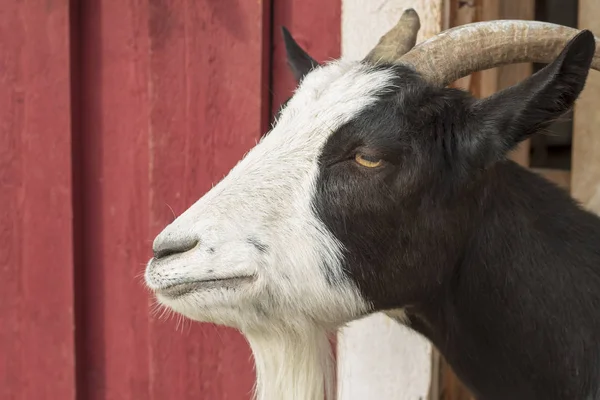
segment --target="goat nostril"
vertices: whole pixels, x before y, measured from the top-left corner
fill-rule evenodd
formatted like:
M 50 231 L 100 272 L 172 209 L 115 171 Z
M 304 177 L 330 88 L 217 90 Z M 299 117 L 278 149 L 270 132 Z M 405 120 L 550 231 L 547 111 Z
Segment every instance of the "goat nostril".
M 173 255 L 181 252 L 173 249 L 164 249 L 157 252 L 154 252 L 154 258 L 157 259 L 165 258 L 171 255 Z
M 199 241 L 195 239 L 186 239 L 184 240 L 177 240 L 169 241 L 169 240 L 161 242 L 153 248 L 154 258 L 157 259 L 161 259 L 173 255 L 186 252 L 193 249 L 198 245 Z

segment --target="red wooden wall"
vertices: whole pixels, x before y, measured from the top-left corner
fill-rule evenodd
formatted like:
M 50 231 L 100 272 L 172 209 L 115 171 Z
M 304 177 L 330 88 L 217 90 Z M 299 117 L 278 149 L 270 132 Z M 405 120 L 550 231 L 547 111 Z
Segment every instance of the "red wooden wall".
M 5 1 L 0 10 L 0 320 L 0 399 L 70 399 L 74 397 L 74 324 L 72 214 L 70 87 L 68 1 L 55 1 L 41 5 L 34 2 Z
M 153 301 L 143 286 L 143 266 L 150 256 L 152 239 L 162 228 L 219 180 L 269 127 L 271 112 L 290 94 L 294 84 L 285 62 L 279 27 L 284 24 L 319 61 L 340 56 L 340 0 L 70 0 L 8 0 L 0 11 L 0 288 L 0 399 L 158 399 L 249 399 L 254 378 L 250 350 L 237 331 L 205 324 L 194 324 L 152 314 Z

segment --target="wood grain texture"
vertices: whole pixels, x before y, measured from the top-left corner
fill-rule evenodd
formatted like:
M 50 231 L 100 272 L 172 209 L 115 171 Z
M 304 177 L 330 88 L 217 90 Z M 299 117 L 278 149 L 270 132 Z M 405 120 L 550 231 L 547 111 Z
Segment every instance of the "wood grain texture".
M 575 106 L 573 133 L 571 194 L 587 208 L 600 214 L 600 114 L 598 110 L 600 102 L 600 74 L 596 71 L 590 71 L 585 88 Z M 595 0 L 579 0 L 579 29 L 591 29 L 596 35 L 600 35 L 600 21 L 598 17 L 600 13 L 600 3 Z
M 153 0 L 149 2 L 107 0 L 100 2 L 80 2 L 78 12 L 79 70 L 77 143 L 79 166 L 78 228 L 82 235 L 78 242 L 83 249 L 78 259 L 81 308 L 79 314 L 78 350 L 80 397 L 87 400 L 126 399 L 181 400 L 190 399 L 249 399 L 254 379 L 250 350 L 242 336 L 233 330 L 187 321 L 179 324 L 175 318 L 161 318 L 151 313 L 154 308 L 150 293 L 144 289 L 142 275 L 155 235 L 194 202 L 225 174 L 256 141 L 267 125 L 268 113 L 269 2 L 251 2 L 239 0 Z
M 0 177 L 0 289 L 2 296 L 0 303 L 0 399 L 75 399 L 73 282 L 71 182 L 71 140 L 69 62 L 69 2 L 65 0 L 50 2 L 39 0 L 24 2 L 3 2 L 0 15 Z
M 74 17 L 74 30 L 76 39 L 77 75 L 74 104 L 75 124 L 73 133 L 75 142 L 77 195 L 75 199 L 77 238 L 76 247 L 82 250 L 77 254 L 78 352 L 78 390 L 80 398 L 90 400 L 151 398 L 149 371 L 152 367 L 150 360 L 148 313 L 148 292 L 144 290 L 140 276 L 144 263 L 150 256 L 150 238 L 148 231 L 149 176 L 148 121 L 148 66 L 147 9 L 131 1 L 108 0 L 100 2 L 79 2 Z

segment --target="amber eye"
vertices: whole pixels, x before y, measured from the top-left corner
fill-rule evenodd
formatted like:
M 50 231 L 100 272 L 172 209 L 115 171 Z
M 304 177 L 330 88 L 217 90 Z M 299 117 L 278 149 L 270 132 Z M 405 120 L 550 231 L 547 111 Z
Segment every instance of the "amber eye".
M 376 157 L 366 155 L 357 153 L 355 157 L 355 161 L 360 165 L 369 168 L 374 168 L 379 166 L 383 164 L 383 160 Z

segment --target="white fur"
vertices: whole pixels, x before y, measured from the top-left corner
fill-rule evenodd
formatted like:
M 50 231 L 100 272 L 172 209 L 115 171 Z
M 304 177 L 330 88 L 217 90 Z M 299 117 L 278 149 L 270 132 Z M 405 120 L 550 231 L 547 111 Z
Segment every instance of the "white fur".
M 148 286 L 156 291 L 159 302 L 190 318 L 235 327 L 244 332 L 252 347 L 257 367 L 257 395 L 260 400 L 322 400 L 330 368 L 324 348 L 327 332 L 365 313 L 370 307 L 341 269 L 342 246 L 317 217 L 312 207 L 319 167 L 318 158 L 327 139 L 340 126 L 374 103 L 377 94 L 390 89 L 391 73 L 384 70 L 377 71 L 356 62 L 338 61 L 319 68 L 307 75 L 273 128 L 230 172 L 225 178 L 160 233 L 154 243 L 155 250 L 191 237 L 201 242 L 193 250 L 148 264 L 145 277 Z M 193 292 L 175 299 L 161 295 L 160 290 L 170 285 L 191 281 L 251 275 L 253 279 L 234 288 L 219 288 Z M 266 252 L 258 251 L 247 239 L 254 238 L 268 247 Z M 332 284 L 327 282 L 324 270 L 334 277 Z
M 315 399 L 334 399 L 335 388 L 334 383 L 335 370 L 328 336 L 326 331 L 316 326 L 309 326 L 301 331 L 272 329 L 268 332 L 251 332 L 246 334 L 255 358 L 256 372 L 256 397 L 261 400 L 274 399 L 288 400 Z

